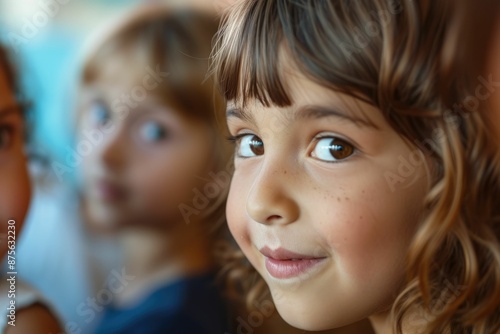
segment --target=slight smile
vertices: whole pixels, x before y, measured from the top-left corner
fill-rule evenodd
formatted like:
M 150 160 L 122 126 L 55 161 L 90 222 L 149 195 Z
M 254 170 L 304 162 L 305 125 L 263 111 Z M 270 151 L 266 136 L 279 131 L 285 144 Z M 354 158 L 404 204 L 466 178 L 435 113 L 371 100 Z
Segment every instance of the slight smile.
M 260 252 L 265 258 L 265 265 L 268 272 L 271 276 L 277 279 L 287 279 L 299 276 L 309 272 L 320 264 L 323 263 L 326 257 L 322 257 L 300 254 L 281 248 L 272 251 L 269 247 L 260 248 Z

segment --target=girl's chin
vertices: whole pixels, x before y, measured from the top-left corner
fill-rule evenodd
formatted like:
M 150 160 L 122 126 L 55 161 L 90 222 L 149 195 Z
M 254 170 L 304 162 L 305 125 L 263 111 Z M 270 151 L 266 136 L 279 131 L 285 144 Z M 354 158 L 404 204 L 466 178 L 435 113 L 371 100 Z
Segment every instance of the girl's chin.
M 291 326 L 301 330 L 314 332 L 315 331 L 321 331 L 330 330 L 342 327 L 349 325 L 349 323 L 341 323 L 329 322 L 325 323 L 316 321 L 316 319 L 309 319 L 305 318 L 304 314 L 299 314 L 291 313 L 289 314 L 285 312 L 280 312 L 278 307 L 278 312 L 283 319 L 287 323 Z M 325 320 L 329 316 L 325 315 Z
M 356 322 L 356 319 L 349 319 L 347 314 L 340 315 L 336 317 L 331 316 L 335 313 L 335 310 L 327 309 L 327 307 L 322 306 L 320 301 L 307 305 L 303 306 L 303 301 L 298 296 L 296 302 L 290 298 L 287 298 L 281 302 L 274 297 L 274 301 L 276 309 L 285 322 L 294 327 L 306 331 L 320 331 L 329 330 L 346 326 Z

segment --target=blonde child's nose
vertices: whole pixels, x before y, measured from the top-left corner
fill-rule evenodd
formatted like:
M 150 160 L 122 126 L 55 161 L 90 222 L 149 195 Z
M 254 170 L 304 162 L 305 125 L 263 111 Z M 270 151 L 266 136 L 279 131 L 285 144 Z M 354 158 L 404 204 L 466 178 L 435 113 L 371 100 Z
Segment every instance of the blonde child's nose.
M 125 162 L 126 156 L 126 146 L 125 139 L 119 131 L 115 131 L 107 136 L 107 137 L 102 144 L 102 146 L 99 151 L 99 158 L 107 167 L 112 168 L 118 168 L 123 166 Z

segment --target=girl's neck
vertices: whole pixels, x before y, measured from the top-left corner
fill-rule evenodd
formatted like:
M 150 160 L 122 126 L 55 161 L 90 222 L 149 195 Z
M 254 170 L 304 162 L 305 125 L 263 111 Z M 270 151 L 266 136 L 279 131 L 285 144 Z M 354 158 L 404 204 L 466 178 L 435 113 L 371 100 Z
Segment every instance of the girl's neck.
M 211 271 L 214 265 L 211 253 L 211 245 L 206 235 L 190 226 L 191 231 L 186 228 L 181 228 L 175 231 L 170 231 L 135 229 L 130 229 L 120 235 L 120 241 L 124 250 L 124 265 L 128 273 L 135 277 L 121 296 L 117 299 L 118 303 L 128 304 L 140 298 L 149 289 L 172 282 L 181 278 Z
M 390 318 L 390 311 L 386 311 L 370 316 L 369 319 L 374 330 L 376 334 L 393 334 L 392 331 L 392 324 Z

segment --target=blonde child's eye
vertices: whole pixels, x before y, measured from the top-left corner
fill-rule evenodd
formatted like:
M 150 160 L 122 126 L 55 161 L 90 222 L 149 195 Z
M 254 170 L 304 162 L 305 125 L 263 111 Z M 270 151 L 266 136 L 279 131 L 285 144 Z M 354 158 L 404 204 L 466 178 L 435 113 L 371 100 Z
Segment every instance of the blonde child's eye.
M 244 134 L 237 136 L 235 140 L 238 142 L 237 150 L 237 154 L 239 157 L 246 158 L 252 157 L 259 156 L 264 154 L 264 144 L 262 140 L 258 136 L 251 134 Z
M 354 153 L 355 149 L 352 145 L 341 139 L 334 137 L 325 137 L 319 139 L 316 144 L 315 148 L 311 154 L 316 159 L 325 161 L 330 162 L 337 162 L 346 159 Z
M 166 129 L 161 125 L 154 121 L 148 121 L 141 125 L 140 130 L 139 128 L 140 137 L 143 141 L 148 142 L 157 142 L 165 139 L 168 137 L 168 133 Z
M 102 125 L 106 125 L 111 119 L 111 115 L 110 111 L 105 104 L 101 101 L 96 101 L 92 103 L 90 111 L 90 116 L 92 123 L 100 126 Z

